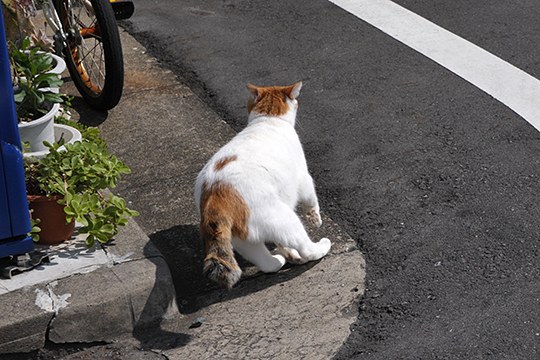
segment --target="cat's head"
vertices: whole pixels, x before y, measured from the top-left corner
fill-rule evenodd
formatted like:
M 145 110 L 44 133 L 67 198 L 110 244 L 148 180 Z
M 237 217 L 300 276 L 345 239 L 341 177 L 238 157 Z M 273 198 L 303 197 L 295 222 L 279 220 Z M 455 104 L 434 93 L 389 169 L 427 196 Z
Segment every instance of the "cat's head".
M 291 122 L 294 125 L 298 104 L 297 97 L 298 97 L 302 86 L 302 82 L 297 82 L 288 86 L 281 86 L 261 87 L 250 84 L 246 84 L 250 94 L 247 107 L 250 116 L 248 122 L 257 117 L 264 116 L 279 117 Z

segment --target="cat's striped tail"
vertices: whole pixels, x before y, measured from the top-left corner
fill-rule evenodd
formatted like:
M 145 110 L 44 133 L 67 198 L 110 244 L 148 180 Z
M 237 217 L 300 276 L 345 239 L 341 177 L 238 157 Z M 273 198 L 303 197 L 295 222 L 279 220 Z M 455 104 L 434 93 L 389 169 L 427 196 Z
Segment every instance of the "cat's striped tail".
M 205 256 L 203 266 L 203 273 L 210 279 L 229 289 L 240 279 L 242 272 L 235 258 L 232 243 L 232 236 L 245 241 L 247 237 L 247 227 L 248 209 L 245 203 L 236 190 L 229 185 L 217 183 L 209 187 L 204 187 L 201 199 L 201 219 L 200 230 L 205 249 Z

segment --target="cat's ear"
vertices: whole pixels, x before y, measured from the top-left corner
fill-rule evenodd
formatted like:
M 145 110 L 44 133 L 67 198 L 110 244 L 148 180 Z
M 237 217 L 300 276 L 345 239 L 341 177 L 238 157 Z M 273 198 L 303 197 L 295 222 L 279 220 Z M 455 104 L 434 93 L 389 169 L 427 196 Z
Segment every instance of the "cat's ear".
M 300 81 L 288 87 L 288 97 L 292 100 L 296 99 L 299 96 L 301 88 L 302 88 L 302 82 Z
M 259 88 L 256 86 L 250 83 L 249 82 L 246 86 L 249 91 L 251 98 L 255 101 L 257 101 L 259 96 Z

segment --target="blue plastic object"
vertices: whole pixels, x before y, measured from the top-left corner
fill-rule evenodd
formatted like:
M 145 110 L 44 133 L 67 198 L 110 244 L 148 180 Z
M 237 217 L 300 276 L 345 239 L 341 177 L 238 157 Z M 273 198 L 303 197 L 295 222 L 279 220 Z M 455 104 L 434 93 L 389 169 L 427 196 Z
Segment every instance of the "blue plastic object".
M 2 11 L 0 6 L 0 258 L 15 255 L 22 254 L 33 251 L 34 247 L 32 239 L 27 235 L 31 229 L 24 177 L 22 148 L 18 131 L 16 113 L 14 101 L 7 45 L 4 27 Z

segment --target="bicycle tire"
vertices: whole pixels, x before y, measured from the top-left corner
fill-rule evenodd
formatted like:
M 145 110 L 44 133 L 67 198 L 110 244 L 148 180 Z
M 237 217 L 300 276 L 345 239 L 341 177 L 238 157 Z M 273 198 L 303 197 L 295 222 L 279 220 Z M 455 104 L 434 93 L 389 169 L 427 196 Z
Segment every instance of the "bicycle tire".
M 56 8 L 63 26 L 68 35 L 67 43 L 63 50 L 63 54 L 72 80 L 83 98 L 90 106 L 98 110 L 109 110 L 116 106 L 120 100 L 123 90 L 124 76 L 123 57 L 121 43 L 117 25 L 113 10 L 108 0 L 59 0 L 55 2 Z M 98 50 L 100 51 L 100 55 L 90 53 Z M 91 21 L 88 25 L 82 20 Z

